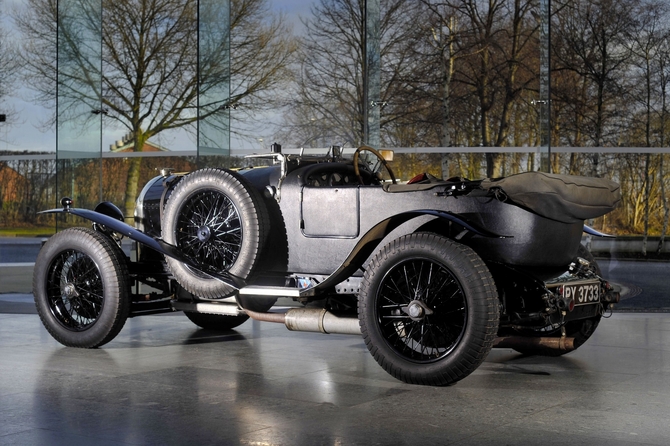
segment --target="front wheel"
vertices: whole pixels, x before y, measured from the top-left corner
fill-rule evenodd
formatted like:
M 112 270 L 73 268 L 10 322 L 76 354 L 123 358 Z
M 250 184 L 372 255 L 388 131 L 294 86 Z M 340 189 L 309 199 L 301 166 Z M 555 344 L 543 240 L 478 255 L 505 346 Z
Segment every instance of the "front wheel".
M 499 314 L 496 288 L 490 272 L 479 256 L 471 249 L 446 238 L 431 233 L 416 233 L 396 239 L 378 252 L 366 270 L 359 300 L 359 320 L 365 343 L 375 359 L 390 375 L 409 383 L 431 385 L 447 385 L 463 379 L 477 368 L 489 353 L 498 328 Z
M 58 233 L 50 238 L 39 253 L 35 265 L 33 281 L 33 292 L 38 314 L 47 331 L 61 344 L 72 347 L 93 348 L 101 346 L 114 338 L 124 325 L 129 313 L 130 303 L 127 266 L 121 250 L 106 236 L 86 228 L 71 228 Z

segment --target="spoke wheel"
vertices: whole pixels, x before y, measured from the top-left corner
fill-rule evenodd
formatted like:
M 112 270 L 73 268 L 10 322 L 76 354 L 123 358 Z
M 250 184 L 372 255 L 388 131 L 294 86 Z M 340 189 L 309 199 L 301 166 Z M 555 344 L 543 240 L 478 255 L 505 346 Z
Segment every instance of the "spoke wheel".
M 439 263 L 427 258 L 410 258 L 395 265 L 383 277 L 375 299 L 377 322 L 386 341 L 396 354 L 410 361 L 421 363 L 431 363 L 447 356 L 455 347 L 463 337 L 468 315 L 467 303 L 463 289 L 454 276 Z
M 196 259 L 200 264 L 220 266 L 222 270 L 228 270 L 236 261 L 242 248 L 243 230 L 239 212 L 230 199 L 225 195 L 216 190 L 204 190 L 193 195 L 183 208 L 177 219 L 177 224 L 180 230 L 176 235 L 177 244 L 187 256 Z
M 234 172 L 220 169 L 202 169 L 185 176 L 176 186 L 165 207 L 162 223 L 162 236 L 165 241 L 176 246 L 197 263 L 234 275 L 242 279 L 250 279 L 254 273 L 266 243 L 269 227 L 268 213 L 260 195 L 242 176 Z M 235 291 L 230 286 L 181 263 L 174 259 L 166 257 L 167 264 L 178 283 L 187 291 L 202 299 L 219 299 L 230 295 Z
M 498 302 L 495 284 L 485 264 L 472 249 L 443 237 L 428 233 L 417 233 L 396 239 L 378 252 L 367 267 L 359 299 L 359 320 L 366 345 L 377 362 L 389 373 L 395 377 L 409 383 L 433 385 L 447 385 L 464 378 L 479 366 L 490 350 L 498 328 Z
M 73 228 L 61 232 L 53 236 L 40 251 L 35 266 L 33 289 L 37 310 L 45 327 L 55 339 L 67 346 L 91 348 L 105 344 L 115 337 L 123 326 L 128 315 L 130 305 L 127 267 L 123 255 L 116 245 L 104 235 L 84 228 Z
M 49 310 L 59 323 L 73 331 L 81 331 L 87 329 L 97 321 L 102 312 L 104 303 L 104 292 L 100 272 L 93 260 L 84 253 L 74 250 L 66 250 L 59 254 L 54 260 L 50 268 L 47 293 Z

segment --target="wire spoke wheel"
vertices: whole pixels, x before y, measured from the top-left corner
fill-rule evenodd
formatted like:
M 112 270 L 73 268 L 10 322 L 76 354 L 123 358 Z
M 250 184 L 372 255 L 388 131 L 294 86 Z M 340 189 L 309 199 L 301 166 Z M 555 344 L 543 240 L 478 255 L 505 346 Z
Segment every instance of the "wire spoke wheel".
M 71 228 L 60 232 L 50 238 L 41 250 L 36 260 L 33 279 L 33 290 L 37 311 L 44 326 L 55 339 L 66 346 L 89 348 L 98 347 L 112 340 L 121 330 L 129 314 L 130 308 L 130 290 L 126 260 L 125 256 L 119 247 L 106 235 L 86 228 Z
M 242 248 L 243 230 L 239 211 L 227 196 L 215 190 L 206 190 L 193 195 L 189 201 L 185 203 L 179 215 L 177 225 L 179 230 L 176 236 L 177 246 L 181 248 L 186 255 L 205 265 L 216 265 L 223 270 L 228 270 L 236 261 Z
M 268 212 L 259 193 L 242 175 L 228 170 L 207 168 L 185 175 L 176 186 L 165 206 L 161 222 L 163 240 L 176 246 L 197 264 L 233 275 L 243 280 L 251 278 L 254 274 L 267 240 L 269 225 Z M 174 259 L 165 257 L 170 271 L 182 288 L 200 299 L 219 299 L 228 297 L 236 290 L 228 285 Z
M 47 292 L 48 305 L 52 315 L 66 328 L 73 331 L 85 330 L 97 321 L 102 312 L 104 304 L 104 291 L 99 269 L 90 257 L 81 252 L 73 250 L 67 250 L 58 255 L 51 264 Z
M 499 313 L 496 287 L 488 268 L 473 250 L 444 237 L 430 233 L 415 233 L 398 238 L 379 250 L 366 268 L 358 304 L 359 322 L 365 343 L 376 361 L 392 376 L 409 383 L 431 385 L 447 385 L 464 378 L 479 366 L 490 350 L 498 328 Z
M 462 338 L 467 320 L 467 304 L 462 287 L 450 272 L 440 264 L 425 258 L 417 258 L 403 261 L 391 268 L 383 278 L 377 294 L 376 307 L 380 329 L 388 343 L 395 352 L 409 360 L 421 363 L 432 362 L 444 357 L 450 353 Z

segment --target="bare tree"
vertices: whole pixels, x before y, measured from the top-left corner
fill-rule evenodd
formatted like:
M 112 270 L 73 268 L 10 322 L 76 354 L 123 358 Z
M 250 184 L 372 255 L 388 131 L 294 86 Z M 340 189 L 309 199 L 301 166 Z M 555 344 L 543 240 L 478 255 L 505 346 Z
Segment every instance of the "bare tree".
M 192 126 L 196 121 L 216 112 L 219 107 L 209 107 L 205 113 L 196 114 L 197 96 L 220 83 L 229 83 L 231 94 L 228 106 L 240 105 L 240 112 L 232 117 L 244 120 L 258 110 L 273 107 L 269 95 L 287 80 L 286 67 L 295 48 L 290 31 L 282 17 L 270 11 L 268 0 L 232 0 L 230 12 L 230 65 L 224 52 L 210 55 L 198 76 L 197 23 L 197 2 L 185 0 L 103 0 L 102 58 L 101 107 L 106 113 L 105 122 L 128 130 L 132 136 L 135 151 L 141 151 L 147 140 L 166 130 Z M 38 100 L 52 106 L 56 89 L 56 26 L 58 18 L 58 0 L 27 0 L 27 7 L 15 13 L 16 24 L 25 37 L 23 50 L 28 82 L 38 93 Z M 127 180 L 125 206 L 126 215 L 132 215 L 138 184 L 141 158 L 132 158 Z M 77 98 L 77 82 L 67 92 L 69 85 L 61 83 L 59 93 Z M 75 31 L 65 30 L 71 38 L 72 53 L 76 53 L 83 42 L 77 41 Z M 81 66 L 83 74 L 90 68 L 83 62 Z M 230 72 L 215 67 L 231 66 Z M 99 18 L 91 17 L 92 23 L 99 23 Z
M 312 7 L 312 16 L 304 20 L 306 31 L 301 43 L 301 55 L 291 112 L 286 121 L 287 135 L 297 145 L 310 145 L 325 135 L 334 143 L 357 145 L 363 142 L 365 97 L 364 92 L 365 40 L 365 0 L 322 0 Z M 417 4 L 403 0 L 382 0 L 380 29 L 381 41 L 381 101 L 375 106 L 383 106 L 381 117 L 382 139 L 387 142 L 393 134 L 389 129 L 404 116 L 413 112 L 418 105 L 405 102 L 404 88 L 412 88 L 401 82 L 413 68 L 407 52 L 416 30 L 410 26 Z
M 668 86 L 670 83 L 670 43 L 666 38 L 661 45 L 661 49 L 657 62 L 658 68 L 660 97 L 661 103 L 659 121 L 659 143 L 660 147 L 665 147 L 666 141 L 666 122 L 668 118 Z M 656 250 L 658 255 L 662 251 L 666 236 L 670 219 L 670 209 L 666 195 L 665 160 L 665 154 L 661 153 L 659 157 L 659 174 L 660 192 L 663 214 L 661 232 L 658 245 Z
M 658 109 L 661 102 L 656 99 L 657 97 L 655 85 L 658 78 L 658 64 L 653 63 L 661 57 L 662 43 L 668 38 L 668 30 L 666 24 L 668 17 L 668 9 L 664 2 L 649 1 L 642 4 L 638 14 L 637 29 L 632 34 L 630 44 L 632 55 L 632 65 L 635 70 L 634 77 L 640 81 L 636 83 L 638 87 L 631 89 L 630 97 L 639 104 L 644 130 L 644 147 L 652 147 L 654 144 L 652 131 L 653 121 L 658 121 Z M 647 256 L 647 241 L 648 241 L 652 183 L 651 168 L 652 161 L 650 152 L 645 153 L 644 174 L 644 219 L 642 250 L 643 255 Z
M 16 57 L 5 30 L 0 25 L 0 120 L 0 129 L 5 128 L 17 121 L 14 112 L 14 107 L 9 103 L 8 99 L 16 83 L 17 66 L 16 61 Z M 2 19 L 3 10 L 2 0 L 0 0 L 0 19 Z M 0 132 L 0 141 L 3 141 L 4 132 Z
M 12 12 L 17 29 L 22 36 L 19 55 L 22 68 L 21 82 L 32 90 L 34 94 L 30 99 L 34 102 L 54 111 L 52 115 L 43 123 L 45 127 L 55 126 L 56 121 L 55 110 L 56 106 L 57 76 L 57 0 L 25 0 L 23 8 L 15 7 Z
M 528 140 L 528 127 L 517 117 L 528 115 L 530 100 L 522 96 L 536 84 L 537 21 L 530 19 L 531 2 L 527 0 L 481 2 L 473 0 L 430 1 L 414 2 L 395 0 L 382 2 L 382 100 L 385 105 L 381 118 L 383 141 L 398 146 L 434 145 L 451 146 L 455 144 L 480 145 L 508 145 L 510 141 Z M 311 11 L 314 18 L 306 21 L 307 35 L 305 39 L 300 79 L 297 85 L 294 112 L 288 119 L 290 132 L 304 143 L 310 143 L 309 135 L 316 133 L 334 135 L 347 144 L 359 142 L 363 127 L 363 87 L 362 80 L 364 49 L 362 22 L 365 3 L 361 0 L 324 0 Z M 500 175 L 504 170 L 502 154 L 489 154 L 488 165 L 491 174 Z M 448 157 L 443 157 L 442 176 L 449 175 Z M 514 121 L 519 124 L 511 133 Z
M 435 83 L 439 94 L 436 99 L 439 99 L 441 114 L 440 145 L 444 147 L 451 147 L 452 85 L 456 60 L 460 54 L 455 47 L 458 37 L 458 20 L 455 9 L 450 5 L 443 3 L 435 3 L 428 0 L 422 0 L 428 12 L 427 22 L 429 29 L 424 33 L 432 54 L 425 55 L 424 59 L 430 60 L 432 55 L 438 59 L 438 70 L 432 70 L 437 78 Z
M 608 144 L 616 144 L 614 140 L 621 128 L 625 102 L 618 101 L 626 92 L 625 74 L 631 61 L 630 47 L 627 43 L 635 29 L 637 14 L 639 10 L 639 0 L 623 2 L 612 0 L 569 0 L 556 5 L 558 12 L 554 20 L 553 37 L 553 57 L 555 69 L 574 72 L 583 83 L 587 95 L 583 100 L 587 102 L 585 109 L 586 113 L 578 117 L 578 121 L 573 123 L 580 126 L 579 133 L 590 139 L 590 145 L 598 147 Z M 596 152 L 592 158 L 592 167 L 590 175 L 599 176 L 599 156 Z
M 457 101 L 457 96 L 454 91 L 453 81 L 457 59 L 463 56 L 456 45 L 460 33 L 459 20 L 456 11 L 449 3 L 427 0 L 422 0 L 424 8 L 422 19 L 416 24 L 420 31 L 414 57 L 421 61 L 416 67 L 422 68 L 413 74 L 417 87 L 413 94 L 423 99 L 427 105 L 429 112 L 425 118 L 426 124 L 437 129 L 437 143 L 442 147 L 451 147 L 454 141 L 452 137 L 458 109 L 455 105 Z M 441 175 L 444 180 L 450 177 L 450 154 L 444 152 L 441 157 Z
M 450 54 L 460 54 L 457 65 L 452 58 L 450 65 L 451 73 L 448 80 L 466 86 L 477 103 L 479 144 L 486 147 L 508 145 L 515 113 L 520 112 L 521 96 L 537 80 L 537 22 L 530 18 L 531 1 L 517 0 L 510 2 L 494 0 L 486 2 L 474 0 L 451 0 L 443 2 L 430 2 L 432 12 L 437 15 L 439 8 L 450 11 L 450 21 L 458 24 L 458 34 L 451 33 L 453 41 L 448 42 Z M 503 155 L 499 153 L 487 153 L 487 175 L 500 176 L 503 172 Z M 520 133 L 515 128 L 516 140 Z

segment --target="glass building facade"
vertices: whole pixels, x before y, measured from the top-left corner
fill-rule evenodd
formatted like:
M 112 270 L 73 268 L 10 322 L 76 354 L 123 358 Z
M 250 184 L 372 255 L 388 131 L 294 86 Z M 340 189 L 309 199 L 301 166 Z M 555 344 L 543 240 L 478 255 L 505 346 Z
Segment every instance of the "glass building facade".
M 460 2 L 392 2 L 381 0 L 344 0 L 335 2 L 187 0 L 164 1 L 162 10 L 147 10 L 142 0 L 107 1 L 103 0 L 5 0 L 0 5 L 0 62 L 0 236 L 0 271 L 7 277 L 12 263 L 31 263 L 30 258 L 17 257 L 15 241 L 46 237 L 62 227 L 78 223 L 37 214 L 40 210 L 56 207 L 61 196 L 73 197 L 76 207 L 93 208 L 99 201 L 112 201 L 130 217 L 132 205 L 143 184 L 163 166 L 185 171 L 204 166 L 240 167 L 253 162 L 243 155 L 267 152 L 274 141 L 287 148 L 369 145 L 396 151 L 392 166 L 403 181 L 422 171 L 444 178 L 502 176 L 530 170 L 608 177 L 622 184 L 623 201 L 616 211 L 589 224 L 618 238 L 584 240 L 600 261 L 604 274 L 625 287 L 621 308 L 636 310 L 668 310 L 670 303 L 662 278 L 670 269 L 667 241 L 670 187 L 667 133 L 670 129 L 666 92 L 670 77 L 669 8 L 661 2 L 635 11 L 627 4 L 595 9 L 602 0 L 573 1 L 571 7 L 553 11 L 550 0 L 504 3 L 498 9 L 474 2 L 476 11 L 459 8 Z M 600 14 L 602 20 L 590 20 L 588 14 Z

